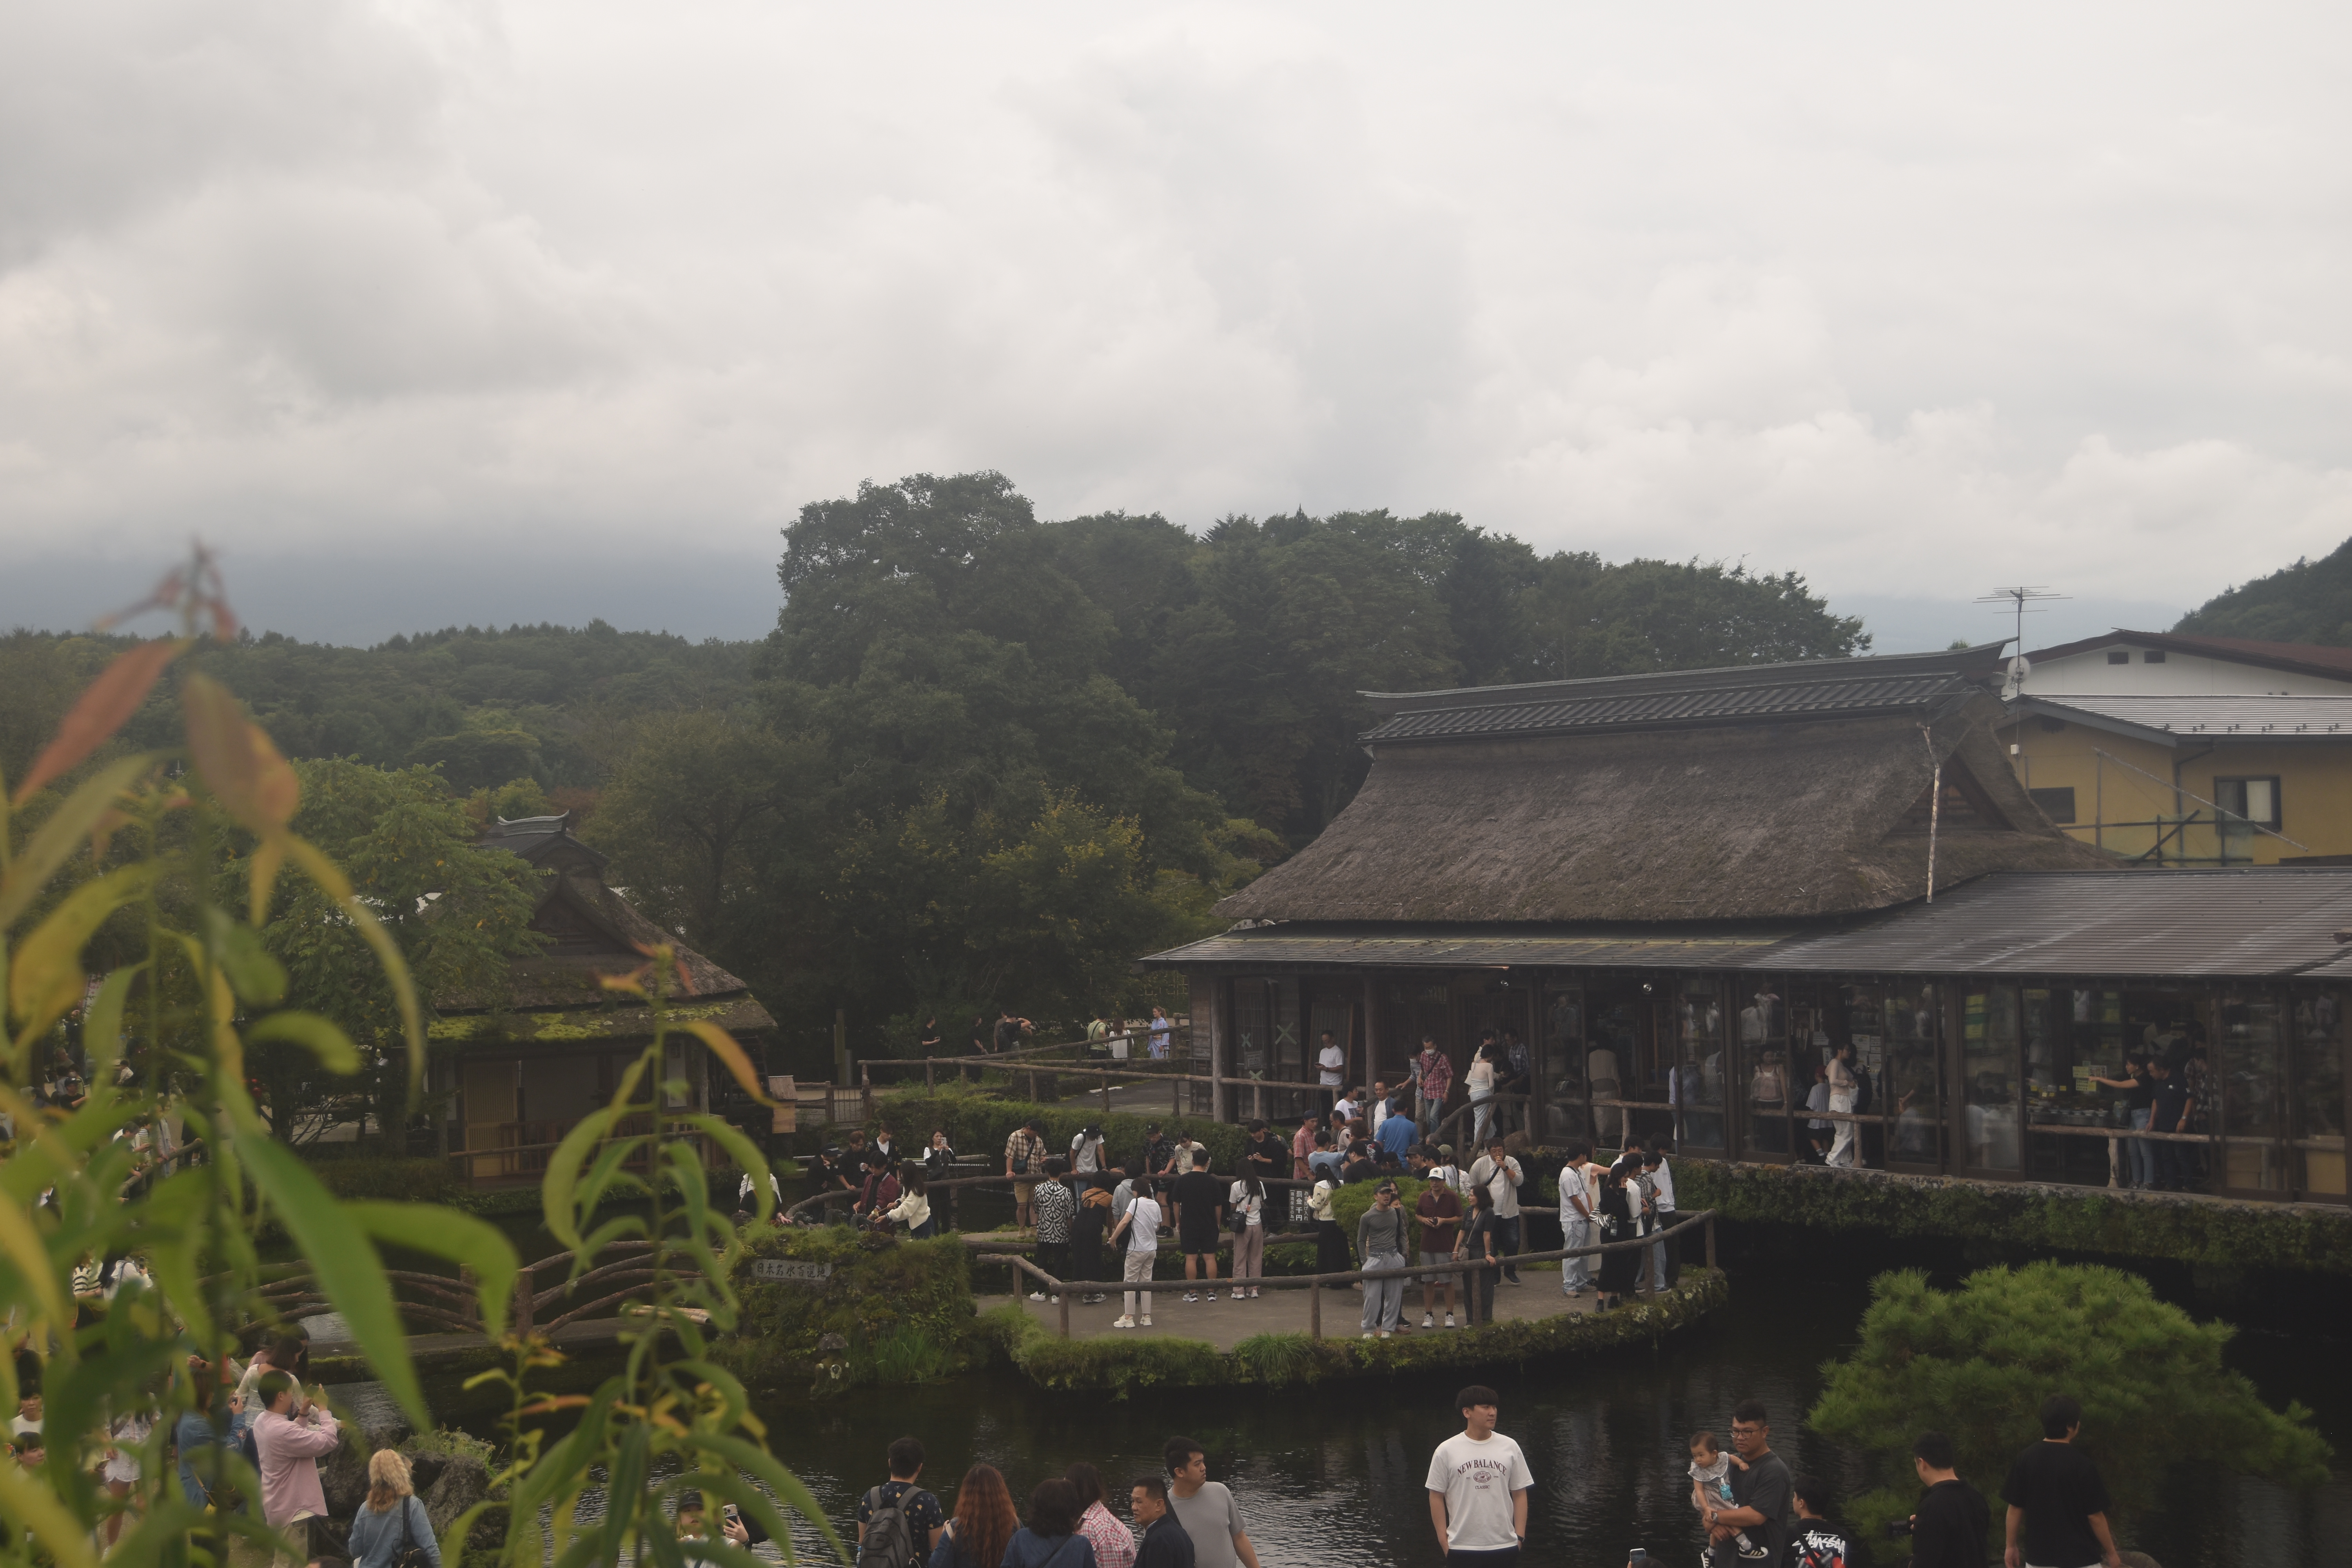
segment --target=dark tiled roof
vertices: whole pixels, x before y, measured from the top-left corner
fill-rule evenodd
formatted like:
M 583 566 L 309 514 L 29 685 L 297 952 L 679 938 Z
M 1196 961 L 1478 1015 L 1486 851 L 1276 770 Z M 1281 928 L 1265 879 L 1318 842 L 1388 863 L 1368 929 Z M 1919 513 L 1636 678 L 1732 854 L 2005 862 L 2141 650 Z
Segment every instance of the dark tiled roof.
M 1236 930 L 1145 959 L 1156 965 L 1284 968 L 1301 965 L 1433 968 L 1517 965 L 1610 968 L 1685 968 L 1831 974 L 2001 974 L 2095 978 L 2212 978 L 2352 980 L 2352 945 L 2336 938 L 2352 928 L 2352 868 L 2263 868 L 2238 870 L 2165 869 L 1993 874 L 1940 894 L 1933 904 L 1916 902 L 1828 928 L 1696 929 L 1666 923 L 1538 930 L 1404 922 L 1340 927 L 1286 922 Z
M 1597 692 L 1516 704 L 1441 708 L 1397 713 L 1360 737 L 1371 743 L 1469 737 L 1549 734 L 1804 719 L 1864 717 L 1938 708 L 1981 689 L 1976 682 L 1950 670 L 1905 674 L 1855 674 L 1844 679 L 1785 680 L 1745 685 L 1706 685 L 1623 692 Z

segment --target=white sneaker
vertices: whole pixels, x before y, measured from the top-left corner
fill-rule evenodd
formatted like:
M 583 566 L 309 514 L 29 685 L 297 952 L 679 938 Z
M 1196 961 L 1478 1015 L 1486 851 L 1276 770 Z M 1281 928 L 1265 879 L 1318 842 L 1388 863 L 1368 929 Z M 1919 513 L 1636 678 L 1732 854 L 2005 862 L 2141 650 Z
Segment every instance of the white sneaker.
M 1135 1319 L 1131 1316 L 1122 1315 L 1114 1321 L 1111 1326 L 1115 1329 L 1131 1329 L 1137 1326 Z
M 1205 1292 L 1204 1300 L 1209 1302 L 1214 1302 L 1219 1299 L 1216 1290 L 1212 1289 Z
M 1260 1299 L 1260 1290 L 1255 1288 L 1252 1288 L 1249 1291 L 1249 1297 L 1252 1300 Z
M 1450 1312 L 1445 1315 L 1444 1325 L 1445 1329 L 1454 1329 L 1457 1326 L 1454 1313 Z
M 1392 1336 L 1390 1331 L 1383 1330 L 1379 1331 L 1378 1338 L 1381 1340 L 1387 1340 Z
M 1425 1310 L 1422 1325 L 1423 1329 L 1431 1329 L 1436 1326 L 1433 1315 Z
M 1183 1300 L 1188 1303 L 1196 1303 L 1201 1300 L 1197 1292 L 1188 1290 L 1183 1297 Z
M 1043 1291 L 1033 1291 L 1028 1295 L 1027 1300 L 1034 1302 L 1043 1302 L 1047 1299 Z
M 1374 1332 L 1367 1331 L 1361 1334 L 1361 1338 L 1365 1340 L 1374 1340 L 1376 1336 Z
M 1152 1326 L 1153 1321 L 1150 1316 L 1147 1315 L 1140 1318 L 1139 1326 L 1143 1328 L 1149 1328 Z
M 1060 1301 L 1058 1295 L 1048 1297 L 1048 1304 L 1055 1305 L 1058 1305 Z

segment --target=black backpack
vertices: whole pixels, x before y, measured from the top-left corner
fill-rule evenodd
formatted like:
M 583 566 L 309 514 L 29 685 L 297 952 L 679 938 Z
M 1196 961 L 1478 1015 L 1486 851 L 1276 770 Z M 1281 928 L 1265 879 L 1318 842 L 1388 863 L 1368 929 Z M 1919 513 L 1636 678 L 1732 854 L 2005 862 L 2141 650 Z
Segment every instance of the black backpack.
M 897 1501 L 885 1501 L 881 1485 L 871 1489 L 865 1498 L 868 1515 L 856 1562 L 856 1568 L 911 1568 L 917 1558 L 911 1525 L 902 1506 L 908 1494 L 902 1492 Z

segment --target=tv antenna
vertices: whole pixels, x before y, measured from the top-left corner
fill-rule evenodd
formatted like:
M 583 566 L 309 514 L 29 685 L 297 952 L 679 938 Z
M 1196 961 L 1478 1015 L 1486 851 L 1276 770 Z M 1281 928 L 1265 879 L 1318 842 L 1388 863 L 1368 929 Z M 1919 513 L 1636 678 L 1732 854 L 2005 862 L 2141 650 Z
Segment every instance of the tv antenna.
M 2011 605 L 2014 613 L 2016 651 L 2009 661 L 2003 695 L 2005 700 L 2015 700 L 2031 669 L 2030 662 L 2023 655 L 2022 618 L 2025 614 L 2044 612 L 2032 606 L 2042 601 L 2062 600 L 2071 597 L 2042 585 L 2018 585 L 1999 588 L 1973 602 Z

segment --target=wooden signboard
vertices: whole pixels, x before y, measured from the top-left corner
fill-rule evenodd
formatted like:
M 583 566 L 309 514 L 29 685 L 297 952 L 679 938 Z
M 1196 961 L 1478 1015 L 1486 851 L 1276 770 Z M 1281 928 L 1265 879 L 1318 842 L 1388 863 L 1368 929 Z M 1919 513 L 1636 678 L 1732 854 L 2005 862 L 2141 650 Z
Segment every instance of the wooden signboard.
M 753 1278 L 763 1281 L 824 1285 L 828 1281 L 833 1271 L 833 1264 L 788 1259 L 762 1258 L 754 1260 L 752 1267 Z

